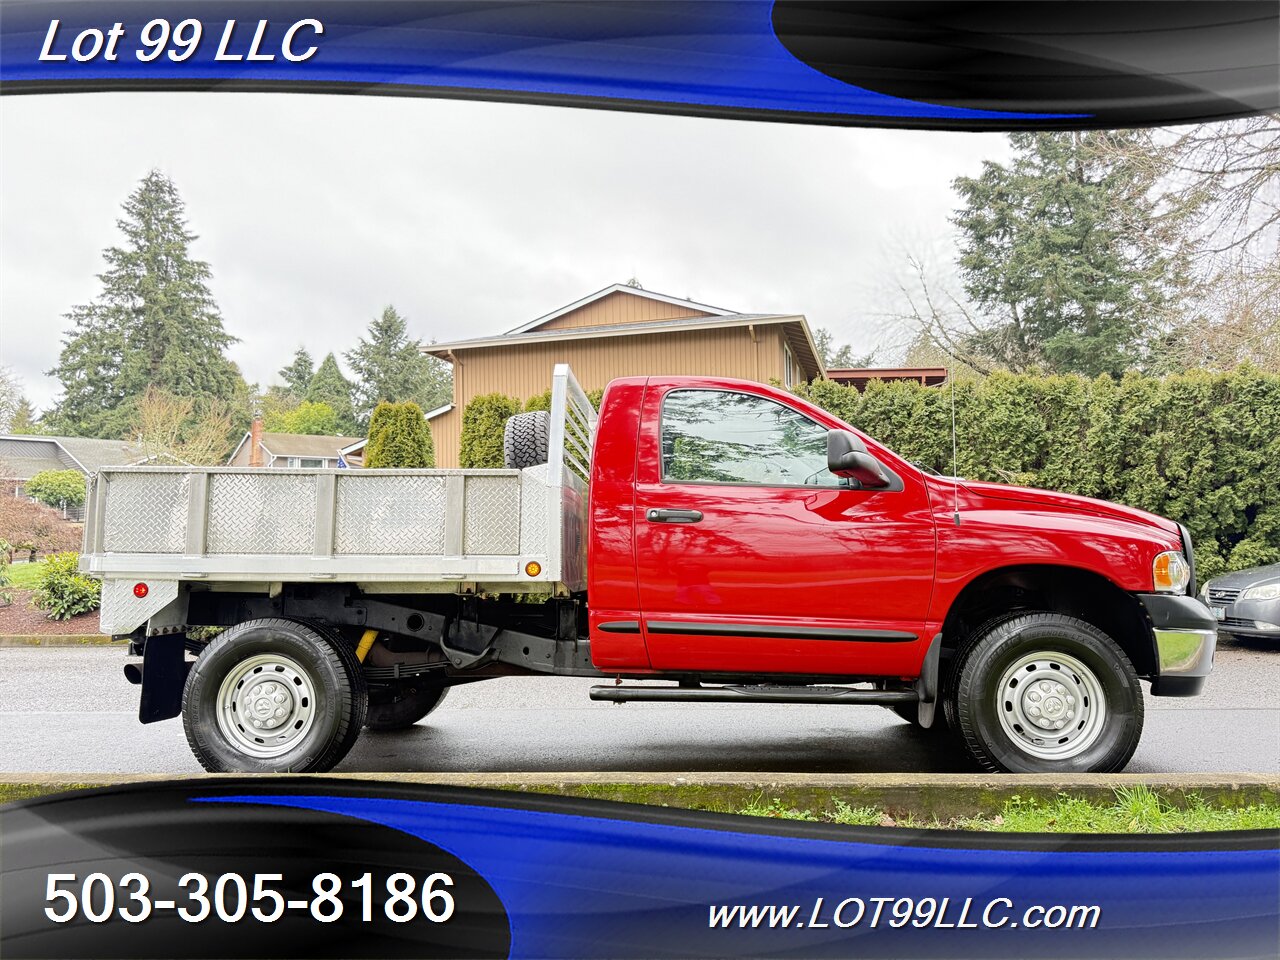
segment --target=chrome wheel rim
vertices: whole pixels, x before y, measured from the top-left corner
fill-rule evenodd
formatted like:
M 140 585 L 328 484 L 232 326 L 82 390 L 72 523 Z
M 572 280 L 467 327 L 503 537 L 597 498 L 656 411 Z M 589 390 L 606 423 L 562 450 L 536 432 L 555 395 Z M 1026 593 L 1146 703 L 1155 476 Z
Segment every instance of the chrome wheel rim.
M 1008 738 L 1025 754 L 1044 760 L 1065 760 L 1080 755 L 1096 742 L 1107 719 L 1107 705 L 1101 682 L 1091 669 L 1072 656 L 1054 651 L 1038 651 L 1018 658 L 1002 673 L 996 692 L 996 707 L 1001 727 Z
M 220 685 L 217 698 L 217 723 L 220 731 L 237 750 L 257 758 L 274 758 L 288 752 L 307 735 L 315 719 L 316 699 L 312 679 L 294 659 L 278 654 L 260 654 L 244 659 L 228 673 Z

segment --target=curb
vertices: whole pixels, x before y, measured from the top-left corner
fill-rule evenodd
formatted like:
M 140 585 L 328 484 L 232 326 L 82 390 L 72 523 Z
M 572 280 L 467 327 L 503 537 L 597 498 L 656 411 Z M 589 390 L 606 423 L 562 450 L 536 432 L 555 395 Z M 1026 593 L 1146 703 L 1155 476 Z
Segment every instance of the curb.
M 1224 808 L 1238 808 L 1265 802 L 1280 803 L 1280 774 L 1256 775 L 1186 774 L 1170 775 L 1106 774 L 1065 777 L 1051 774 L 1029 775 L 766 774 L 744 773 L 413 773 L 403 774 L 343 773 L 319 775 L 292 775 L 289 779 L 372 780 L 390 784 L 430 784 L 541 793 L 725 812 L 738 810 L 752 803 L 778 801 L 785 806 L 833 813 L 837 799 L 852 806 L 873 806 L 895 817 L 911 815 L 923 819 L 997 815 L 1012 797 L 1049 801 L 1063 794 L 1087 800 L 1110 802 L 1117 788 L 1144 786 L 1175 806 L 1185 806 L 1191 796 Z M 0 800 L 15 800 L 72 790 L 179 779 L 216 781 L 241 775 L 203 774 L 180 778 L 150 775 L 67 773 L 53 774 L 0 774 Z
M 116 643 L 110 636 L 96 635 L 0 635 L 0 648 L 13 647 L 56 647 L 101 646 L 112 645 Z

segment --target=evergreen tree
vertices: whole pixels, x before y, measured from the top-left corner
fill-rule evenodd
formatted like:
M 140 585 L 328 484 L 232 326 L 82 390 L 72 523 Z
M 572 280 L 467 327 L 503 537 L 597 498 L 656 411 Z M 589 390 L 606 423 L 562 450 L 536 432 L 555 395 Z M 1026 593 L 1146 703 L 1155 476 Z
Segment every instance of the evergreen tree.
M 422 410 L 415 402 L 393 403 L 381 402 L 371 415 L 364 461 L 365 468 L 429 468 L 435 465 L 432 435 Z
M 448 402 L 452 389 L 449 368 L 439 360 L 423 355 L 421 341 L 408 337 L 406 320 L 390 305 L 369 325 L 367 338 L 360 338 L 355 348 L 344 354 L 358 384 L 355 392 L 358 414 L 363 419 L 380 402 L 416 401 L 427 410 Z
M 157 170 L 150 172 L 125 202 L 119 225 L 126 243 L 104 250 L 107 269 L 99 277 L 103 290 L 93 302 L 74 307 L 67 316 L 74 326 L 64 339 L 58 365 L 50 373 L 62 383 L 62 393 L 50 417 L 51 427 L 64 434 L 117 438 L 129 426 L 132 405 L 152 386 L 176 396 L 230 401 L 237 389 L 238 374 L 223 352 L 237 340 L 226 332 L 208 285 L 211 274 L 208 264 L 191 256 L 190 245 L 197 237 L 188 228 L 183 203 L 173 182 Z
M 18 403 L 10 418 L 7 432 L 16 435 L 30 435 L 40 433 L 38 419 L 36 411 L 32 404 L 24 396 L 19 398 Z
M 327 405 L 334 413 L 336 428 L 340 435 L 354 436 L 359 429 L 352 402 L 352 384 L 344 377 L 332 352 L 329 352 L 321 363 L 307 385 L 303 399 L 310 403 Z
M 34 408 L 24 393 L 22 382 L 9 367 L 0 367 L 0 433 L 18 434 L 35 432 L 34 427 L 36 416 Z
M 462 468 L 502 468 L 504 464 L 504 432 L 506 421 L 511 417 L 521 412 L 521 403 L 515 398 L 498 393 L 476 396 L 466 406 L 463 415 L 460 437 L 459 462 Z
M 953 183 L 965 203 L 952 220 L 961 232 L 959 265 L 967 294 L 989 322 L 970 336 L 967 346 L 1011 370 L 1024 370 L 1039 366 L 1051 371 L 1117 375 L 1142 363 L 1147 345 L 1170 322 L 1177 299 L 1172 295 L 1186 279 L 1185 262 L 1170 240 L 1177 224 L 1157 216 L 1156 173 L 1115 159 L 1114 140 L 1150 136 L 1144 131 L 1010 134 L 1015 154 L 1009 166 L 987 161 L 979 178 L 960 177 Z
M 279 374 L 284 381 L 286 389 L 296 397 L 301 398 L 305 396 L 315 372 L 313 359 L 304 346 L 300 346 L 297 350 L 291 363 L 280 370 Z

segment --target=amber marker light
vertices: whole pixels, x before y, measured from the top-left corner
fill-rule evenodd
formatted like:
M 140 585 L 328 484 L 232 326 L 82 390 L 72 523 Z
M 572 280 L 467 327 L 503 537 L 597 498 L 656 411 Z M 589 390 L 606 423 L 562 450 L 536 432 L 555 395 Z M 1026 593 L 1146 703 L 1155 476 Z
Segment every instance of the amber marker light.
M 526 575 L 530 577 L 536 577 L 543 571 L 540 563 L 533 561 L 529 561 L 524 568 Z

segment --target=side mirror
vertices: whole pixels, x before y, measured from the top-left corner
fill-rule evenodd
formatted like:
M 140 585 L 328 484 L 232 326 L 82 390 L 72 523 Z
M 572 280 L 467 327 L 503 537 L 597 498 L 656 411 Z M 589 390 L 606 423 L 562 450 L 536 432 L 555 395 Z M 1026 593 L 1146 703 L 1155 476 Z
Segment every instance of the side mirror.
M 865 445 L 855 434 L 845 430 L 834 429 L 829 431 L 827 441 L 827 452 L 828 468 L 834 475 L 856 479 L 864 489 L 882 489 L 890 486 L 891 481 L 881 464 L 867 452 Z

